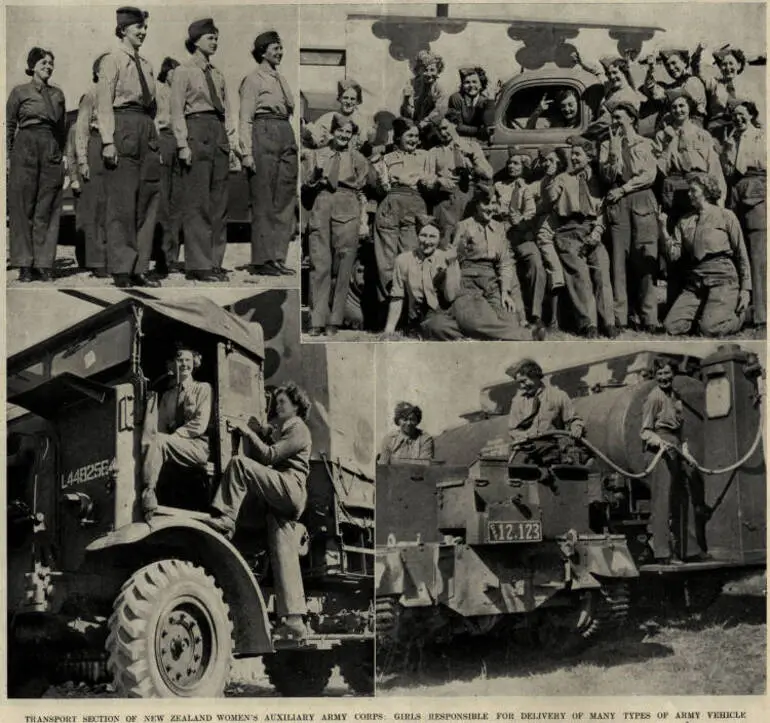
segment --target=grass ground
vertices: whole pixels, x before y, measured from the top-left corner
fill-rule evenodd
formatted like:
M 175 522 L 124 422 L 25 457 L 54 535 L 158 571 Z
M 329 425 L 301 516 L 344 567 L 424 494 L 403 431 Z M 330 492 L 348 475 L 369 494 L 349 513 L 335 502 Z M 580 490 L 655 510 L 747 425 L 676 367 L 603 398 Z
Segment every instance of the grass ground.
M 377 696 L 474 696 L 693 695 L 762 695 L 766 688 L 766 577 L 759 575 L 726 586 L 724 593 L 707 612 L 694 619 L 664 617 L 658 612 L 634 615 L 620 636 L 600 642 L 577 658 L 565 660 L 551 660 L 540 650 L 526 649 L 495 639 L 476 638 L 463 645 L 450 644 L 430 660 L 424 652 L 419 669 L 383 675 L 378 679 Z

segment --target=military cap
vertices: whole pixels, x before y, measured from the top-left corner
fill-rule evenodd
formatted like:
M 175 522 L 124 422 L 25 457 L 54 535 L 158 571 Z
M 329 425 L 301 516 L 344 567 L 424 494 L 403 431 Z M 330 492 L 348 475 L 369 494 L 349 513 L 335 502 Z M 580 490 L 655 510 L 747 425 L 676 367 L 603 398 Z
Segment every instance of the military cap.
M 659 58 L 664 61 L 674 55 L 678 55 L 682 58 L 686 65 L 689 65 L 691 56 L 689 50 L 685 48 L 673 47 L 667 47 L 669 48 L 664 48 L 659 51 Z
M 730 45 L 729 43 L 712 52 L 714 60 L 719 66 L 727 56 L 731 55 L 735 58 L 739 65 L 739 73 L 743 71 L 746 63 L 745 53 L 741 50 Z
M 515 379 L 518 374 L 523 374 L 529 377 L 543 378 L 543 371 L 541 366 L 534 360 L 530 358 L 524 358 L 505 368 L 505 374 L 508 376 Z
M 590 139 L 580 135 L 573 135 L 568 137 L 566 142 L 572 147 L 580 147 L 591 157 L 595 155 L 596 148 L 594 142 Z
M 117 9 L 116 13 L 117 27 L 125 27 L 134 24 L 143 23 L 149 16 L 148 12 L 132 6 L 124 6 Z
M 216 27 L 212 18 L 206 18 L 197 20 L 191 23 L 188 29 L 188 41 L 193 44 L 202 36 L 208 34 L 218 34 L 219 32 L 218 28 Z
M 624 110 L 629 116 L 635 120 L 638 120 L 639 112 L 635 105 L 629 101 L 625 100 L 620 100 L 620 101 L 608 103 L 608 108 L 611 113 L 618 109 Z
M 259 47 L 263 48 L 276 43 L 281 43 L 280 37 L 276 31 L 267 31 L 260 34 L 255 38 L 254 45 L 255 49 Z

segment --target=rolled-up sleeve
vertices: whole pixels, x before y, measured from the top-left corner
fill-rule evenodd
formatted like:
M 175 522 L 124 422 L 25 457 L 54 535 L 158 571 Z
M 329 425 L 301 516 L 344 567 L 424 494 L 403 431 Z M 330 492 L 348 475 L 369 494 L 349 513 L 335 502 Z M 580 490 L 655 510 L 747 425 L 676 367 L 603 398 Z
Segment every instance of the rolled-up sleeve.
M 646 443 L 655 436 L 655 426 L 656 420 L 660 412 L 662 404 L 657 394 L 650 393 L 644 401 L 642 413 L 641 438 Z
M 85 164 L 88 159 L 88 151 L 87 147 L 90 134 L 90 121 L 94 103 L 94 99 L 92 93 L 86 93 L 80 101 L 75 127 L 75 150 L 77 162 Z

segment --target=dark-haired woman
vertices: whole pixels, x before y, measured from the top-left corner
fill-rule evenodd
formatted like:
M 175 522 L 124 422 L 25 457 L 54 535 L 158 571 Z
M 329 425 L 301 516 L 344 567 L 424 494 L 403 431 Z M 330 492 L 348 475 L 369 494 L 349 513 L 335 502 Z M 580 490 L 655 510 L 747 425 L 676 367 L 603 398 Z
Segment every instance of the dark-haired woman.
M 690 52 L 685 49 L 677 48 L 669 48 L 660 51 L 656 61 L 662 63 L 671 80 L 667 82 L 663 81 L 656 81 L 650 74 L 643 87 L 644 93 L 656 104 L 659 111 L 659 126 L 666 122 L 661 118 L 671 103 L 674 92 L 681 91 L 691 98 L 694 104 L 692 118 L 701 126 L 706 114 L 706 91 L 703 81 L 692 72 Z
M 684 287 L 667 314 L 664 323 L 667 332 L 674 335 L 688 334 L 693 329 L 707 336 L 722 336 L 736 332 L 741 328 L 743 317 L 748 305 L 752 286 L 750 265 L 740 225 L 734 213 L 717 205 L 722 191 L 715 179 L 705 174 L 692 174 L 688 180 L 689 195 L 693 211 L 679 220 L 672 235 L 668 234 L 665 215 L 661 214 L 659 228 L 669 259 L 676 261 L 682 259 L 681 269 L 684 275 Z
M 526 129 L 571 128 L 581 128 L 581 102 L 578 92 L 572 89 L 557 92 L 555 100 L 548 98 L 548 92 L 543 95 L 539 104 L 529 118 L 526 125 Z M 587 123 L 591 121 L 590 109 L 585 109 Z M 551 106 L 556 102 L 556 113 L 551 113 Z
M 156 110 L 155 81 L 152 66 L 139 52 L 146 38 L 148 13 L 133 7 L 122 7 L 117 10 L 116 34 L 120 40 L 120 47 L 102 58 L 97 89 L 97 119 L 102 142 L 106 201 L 105 218 L 108 269 L 117 287 L 141 286 L 158 287 L 160 282 L 147 276 L 151 255 L 160 195 L 160 158 L 157 134 L 153 119 Z
M 732 126 L 725 139 L 722 154 L 722 163 L 729 187 L 728 205 L 736 214 L 741 224 L 750 259 L 752 274 L 752 317 L 754 325 L 763 327 L 766 323 L 766 227 L 767 220 L 766 197 L 766 143 L 765 134 L 758 124 L 758 109 L 752 101 L 736 100 L 730 104 L 732 115 Z
M 380 453 L 377 459 L 378 465 L 389 465 L 395 463 L 428 462 L 434 458 L 434 439 L 418 427 L 422 419 L 422 412 L 419 406 L 404 402 L 398 402 L 395 407 L 393 421 L 397 428 L 386 435 L 383 440 Z
M 658 159 L 658 167 L 663 177 L 661 205 L 668 218 L 670 232 L 682 216 L 690 210 L 690 202 L 688 176 L 692 173 L 706 173 L 714 179 L 721 190 L 719 203 L 723 203 L 726 193 L 726 186 L 714 139 L 709 133 L 692 120 L 693 115 L 697 110 L 697 103 L 689 94 L 682 90 L 671 91 L 671 98 L 666 124 L 655 136 L 653 149 Z M 669 259 L 667 277 L 667 302 L 670 307 L 681 291 L 683 272 L 677 263 Z
M 418 245 L 416 249 L 404 252 L 396 257 L 387 318 L 384 333 L 385 340 L 395 332 L 406 306 L 406 332 L 416 334 L 425 339 L 440 340 L 455 340 L 463 337 L 456 322 L 447 311 L 460 282 L 460 274 L 456 253 L 453 249 L 443 250 L 438 248 L 441 237 L 441 230 L 435 218 L 427 215 L 421 215 L 416 218 Z
M 181 215 L 185 241 L 185 270 L 187 280 L 225 282 L 229 279 L 222 267 L 226 248 L 226 221 L 230 151 L 230 138 L 234 138 L 235 128 L 231 118 L 224 75 L 211 64 L 211 58 L 218 48 L 219 32 L 211 18 L 194 21 L 189 27 L 185 47 L 192 57 L 174 71 L 171 97 L 171 117 L 177 144 L 180 174 Z
M 455 125 L 458 136 L 474 138 L 480 141 L 485 141 L 489 138 L 488 127 L 488 114 L 491 103 L 487 95 L 488 79 L 483 68 L 477 66 L 459 69 L 460 83 L 460 90 L 449 97 L 446 117 Z
M 329 144 L 332 136 L 331 127 L 335 116 L 341 116 L 350 120 L 354 123 L 356 131 L 350 142 L 350 148 L 367 153 L 370 145 L 374 142 L 376 130 L 371 119 L 365 117 L 360 110 L 360 106 L 363 101 L 363 92 L 359 83 L 351 78 L 338 82 L 337 100 L 339 104 L 339 110 L 335 112 L 327 112 L 314 122 L 304 126 L 302 136 L 303 144 L 310 148 L 322 148 Z
M 9 221 L 10 264 L 19 269 L 19 282 L 29 282 L 36 278 L 46 282 L 52 279 L 59 225 L 62 187 L 64 179 L 63 153 L 66 141 L 64 95 L 58 87 L 49 84 L 54 68 L 54 54 L 42 48 L 33 47 L 28 54 L 26 74 L 32 77 L 30 82 L 14 87 L 9 96 L 6 108 L 7 156 L 10 165 L 7 194 Z
M 78 230 L 83 233 L 85 244 L 85 265 L 95 278 L 108 278 L 105 218 L 104 164 L 101 153 L 102 141 L 99 133 L 96 106 L 96 91 L 103 54 L 96 59 L 92 67 L 93 86 L 80 100 L 75 128 L 75 153 L 77 161 L 77 169 L 81 184 L 81 191 L 77 206 L 76 221 Z
M 278 70 L 284 51 L 280 37 L 274 30 L 256 36 L 252 55 L 258 67 L 243 79 L 240 89 L 240 137 L 243 153 L 243 165 L 248 174 L 252 220 L 251 225 L 251 274 L 272 276 L 293 275 L 294 271 L 286 265 L 288 249 L 296 227 L 297 182 L 298 174 L 298 150 L 290 120 L 294 110 L 294 101 L 287 81 Z
M 703 45 L 699 44 L 693 56 L 692 63 L 693 69 L 705 85 L 707 100 L 706 112 L 707 118 L 706 128 L 721 141 L 731 123 L 730 102 L 739 99 L 750 99 L 754 91 L 741 76 L 745 68 L 746 58 L 742 50 L 727 44 L 713 52 L 713 59 L 719 71 L 719 77 L 705 73 L 702 62 Z
M 383 156 L 375 165 L 378 186 L 386 195 L 378 207 L 374 221 L 374 247 L 378 273 L 378 295 L 381 302 L 385 302 L 389 297 L 394 261 L 398 254 L 415 248 L 417 244 L 415 220 L 418 215 L 426 213 L 426 205 L 420 190 L 435 185 L 435 175 L 433 158 L 428 152 L 420 148 L 419 129 L 413 121 L 398 117 L 393 124 L 395 150 Z
M 696 506 L 702 505 L 702 494 L 693 495 L 696 490 L 696 477 L 677 451 L 668 448 L 647 478 L 651 494 L 650 543 L 655 562 L 659 564 L 680 564 L 685 559 L 707 559 L 704 536 L 695 514 Z M 661 358 L 654 361 L 655 386 L 644 400 L 640 435 L 644 445 L 646 463 L 650 464 L 662 447 L 687 448 L 683 437 L 684 407 L 682 400 L 673 387 L 675 371 L 669 359 Z
M 360 152 L 350 147 L 351 141 L 358 129 L 349 117 L 335 114 L 330 125 L 331 141 L 325 148 L 307 152 L 303 160 L 303 186 L 315 195 L 309 221 L 310 280 L 312 309 L 310 336 L 319 336 L 325 328 L 327 334 L 333 335 L 344 322 L 346 305 L 353 268 L 356 258 L 359 237 L 366 226 L 361 194 L 370 178 L 370 165 Z
M 161 198 L 158 216 L 158 222 L 161 228 L 161 256 L 156 263 L 155 272 L 162 277 L 166 276 L 178 263 L 179 249 L 181 188 L 179 167 L 177 157 L 177 144 L 171 121 L 171 87 L 176 68 L 181 64 L 170 56 L 163 59 L 157 79 L 158 83 L 156 88 L 157 110 L 155 121 L 158 133 L 161 158 Z
M 304 510 L 307 499 L 307 481 L 312 440 L 306 421 L 309 415 L 311 403 L 306 393 L 292 381 L 275 391 L 275 435 L 263 428 L 256 431 L 246 422 L 235 420 L 230 423 L 233 430 L 241 436 L 248 449 L 232 458 L 225 471 L 222 482 L 212 502 L 214 516 L 205 522 L 228 538 L 233 536 L 241 505 L 249 492 L 257 499 L 267 514 L 268 544 L 276 593 L 276 613 L 284 621 L 272 634 L 273 638 L 304 639 L 308 633 L 303 618 L 307 610 L 299 562 L 298 537 L 294 524 Z

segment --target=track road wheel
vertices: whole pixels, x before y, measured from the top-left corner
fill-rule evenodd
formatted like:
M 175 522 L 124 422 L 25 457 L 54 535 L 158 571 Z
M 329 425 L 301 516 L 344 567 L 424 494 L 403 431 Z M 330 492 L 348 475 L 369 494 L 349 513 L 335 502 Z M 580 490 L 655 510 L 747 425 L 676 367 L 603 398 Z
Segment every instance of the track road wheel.
M 109 655 L 108 668 L 113 675 L 116 691 L 126 697 L 222 697 L 229 676 L 233 650 L 232 633 L 233 628 L 222 592 L 204 570 L 186 561 L 170 559 L 153 563 L 138 570 L 124 585 L 114 604 L 106 646 Z
M 338 648 L 338 659 L 341 675 L 352 691 L 360 695 L 374 695 L 374 646 L 372 642 L 364 642 L 362 643 L 344 644 Z
M 537 641 L 550 656 L 569 656 L 581 652 L 595 641 L 599 636 L 620 628 L 627 618 L 630 604 L 630 589 L 626 583 L 617 581 L 604 582 L 600 589 L 585 590 L 576 594 L 574 605 L 568 608 L 556 607 L 547 610 L 540 620 L 536 632 Z
M 290 697 L 315 697 L 320 695 L 328 684 L 335 661 L 332 651 L 296 650 L 283 650 L 272 654 L 266 655 L 263 659 L 266 675 L 275 689 L 283 696 Z

